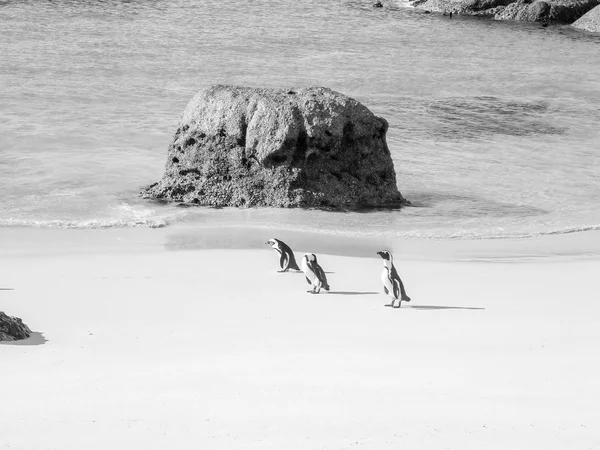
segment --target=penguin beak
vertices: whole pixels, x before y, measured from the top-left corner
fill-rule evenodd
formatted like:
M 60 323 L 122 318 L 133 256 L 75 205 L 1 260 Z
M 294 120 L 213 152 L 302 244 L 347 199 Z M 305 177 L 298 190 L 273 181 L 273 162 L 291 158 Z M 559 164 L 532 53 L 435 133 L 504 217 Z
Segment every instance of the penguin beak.
M 379 251 L 375 254 L 379 254 L 377 255 L 382 256 L 382 252 L 380 251 Z

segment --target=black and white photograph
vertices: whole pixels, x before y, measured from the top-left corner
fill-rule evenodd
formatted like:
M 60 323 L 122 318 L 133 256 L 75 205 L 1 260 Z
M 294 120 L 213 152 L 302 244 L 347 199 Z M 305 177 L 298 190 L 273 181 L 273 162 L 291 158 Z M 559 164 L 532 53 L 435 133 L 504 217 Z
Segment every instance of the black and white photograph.
M 600 450 L 600 0 L 0 0 L 0 450 Z

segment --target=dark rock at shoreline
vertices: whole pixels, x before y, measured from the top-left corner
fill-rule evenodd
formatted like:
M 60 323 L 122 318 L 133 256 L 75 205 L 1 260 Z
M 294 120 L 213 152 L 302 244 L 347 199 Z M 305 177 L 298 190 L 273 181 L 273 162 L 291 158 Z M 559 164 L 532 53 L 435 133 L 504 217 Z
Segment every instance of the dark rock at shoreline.
M 416 0 L 411 3 L 411 5 L 420 9 L 424 9 L 436 12 L 471 15 L 483 15 L 492 16 L 497 8 L 502 8 L 515 0 Z
M 496 20 L 520 20 L 536 22 L 559 23 L 566 24 L 571 23 L 583 15 L 592 8 L 598 4 L 598 0 L 549 0 L 547 1 L 539 0 L 532 2 L 525 0 L 519 0 L 516 2 L 512 3 L 494 17 Z
M 8 316 L 4 312 L 0 311 L 0 341 L 11 341 L 20 340 L 28 338 L 31 334 L 31 330 L 24 324 L 20 318 Z
M 498 20 L 515 20 L 535 22 L 537 21 L 548 20 L 551 10 L 550 4 L 542 0 L 537 0 L 533 2 L 526 0 L 518 0 L 518 1 L 510 4 L 500 12 L 496 14 L 494 18 Z
M 143 197 L 210 206 L 239 206 L 312 207 L 338 209 L 355 209 L 371 207 L 397 207 L 408 203 L 397 190 L 395 170 L 386 141 L 387 123 L 357 101 L 327 88 L 265 89 L 231 86 L 214 86 L 198 92 L 186 107 L 169 148 L 165 173 L 160 181 L 141 191 Z
M 581 30 L 600 33 L 600 6 L 596 6 L 596 7 L 588 12 L 580 18 L 574 23 L 571 25 L 574 27 Z
M 548 23 L 555 23 L 568 24 L 573 22 L 600 3 L 600 0 L 481 0 L 417 0 L 411 3 L 415 7 L 444 13 L 449 11 L 466 15 L 491 17 L 497 20 L 515 20 Z

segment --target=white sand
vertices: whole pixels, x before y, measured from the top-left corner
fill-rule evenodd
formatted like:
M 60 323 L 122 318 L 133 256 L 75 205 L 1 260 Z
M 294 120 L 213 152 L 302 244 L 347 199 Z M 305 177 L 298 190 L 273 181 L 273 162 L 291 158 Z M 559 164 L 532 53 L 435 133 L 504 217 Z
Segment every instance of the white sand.
M 159 245 L 129 246 L 131 236 L 150 236 L 141 230 L 46 233 L 33 230 L 0 231 L 0 288 L 14 288 L 0 291 L 0 310 L 19 317 L 48 340 L 42 345 L 0 345 L 0 449 L 356 449 L 600 449 L 600 296 L 599 291 L 600 259 L 596 257 L 538 257 L 525 261 L 507 258 L 505 263 L 483 258 L 476 262 L 409 258 L 396 251 L 397 267 L 414 302 L 400 309 L 386 308 L 379 280 L 381 261 L 374 252 L 371 258 L 332 256 L 307 247 L 297 251 L 314 250 L 329 276 L 332 293 L 311 296 L 302 273 L 276 274 L 277 257 L 272 250 L 169 250 L 175 231 L 152 230 Z

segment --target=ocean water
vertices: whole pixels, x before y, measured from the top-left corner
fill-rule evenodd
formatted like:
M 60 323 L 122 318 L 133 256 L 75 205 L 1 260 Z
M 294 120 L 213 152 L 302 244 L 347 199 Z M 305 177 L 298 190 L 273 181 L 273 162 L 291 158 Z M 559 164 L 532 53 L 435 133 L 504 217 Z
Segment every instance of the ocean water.
M 495 238 L 573 232 L 600 227 L 600 36 L 557 27 L 425 14 L 389 0 L 383 9 L 372 9 L 370 1 L 214 0 L 0 0 L 0 227 L 58 227 L 65 228 L 160 227 L 187 221 L 200 227 L 247 226 L 350 235 L 437 238 Z M 184 107 L 198 89 L 214 84 L 235 84 L 266 87 L 326 86 L 359 100 L 391 124 L 387 138 L 397 172 L 399 190 L 416 206 L 400 210 L 347 213 L 297 210 L 185 208 L 138 199 L 139 189 L 161 178 L 168 145 Z

